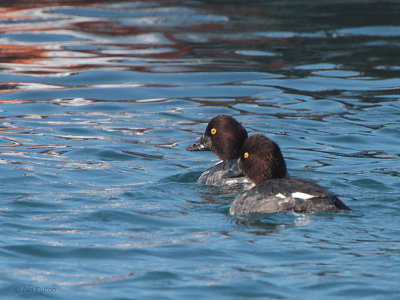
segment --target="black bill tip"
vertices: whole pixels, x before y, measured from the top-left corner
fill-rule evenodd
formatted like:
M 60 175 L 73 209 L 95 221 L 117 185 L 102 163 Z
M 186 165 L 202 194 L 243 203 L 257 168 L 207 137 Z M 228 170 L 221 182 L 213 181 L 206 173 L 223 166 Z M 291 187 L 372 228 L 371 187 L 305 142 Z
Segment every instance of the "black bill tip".
M 204 136 L 201 136 L 200 139 L 191 145 L 190 145 L 185 149 L 188 151 L 210 151 L 210 149 L 205 143 L 205 141 Z

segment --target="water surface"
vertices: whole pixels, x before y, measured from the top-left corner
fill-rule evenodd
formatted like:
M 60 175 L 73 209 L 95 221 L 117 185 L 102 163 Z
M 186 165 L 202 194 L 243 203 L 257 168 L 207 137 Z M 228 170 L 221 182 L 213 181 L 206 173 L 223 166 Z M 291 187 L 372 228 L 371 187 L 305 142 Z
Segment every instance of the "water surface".
M 399 177 L 400 63 L 397 58 L 400 43 L 399 4 L 395 1 L 252 1 L 161 1 L 64 1 L 61 5 L 45 1 L 4 1 L 0 9 L 0 193 L 2 204 L 0 210 L 0 295 L 9 298 L 39 298 L 62 299 L 81 298 L 156 299 L 219 298 L 327 299 L 332 298 L 395 299 L 400 296 L 400 238 Z M 351 213 L 296 215 L 287 213 L 232 217 L 228 209 L 237 192 L 196 184 L 200 173 L 219 160 L 213 153 L 184 151 L 186 147 L 203 132 L 209 119 L 216 114 L 229 114 L 241 121 L 251 134 L 266 134 L 280 145 L 292 175 L 313 179 L 340 196 L 353 209 Z

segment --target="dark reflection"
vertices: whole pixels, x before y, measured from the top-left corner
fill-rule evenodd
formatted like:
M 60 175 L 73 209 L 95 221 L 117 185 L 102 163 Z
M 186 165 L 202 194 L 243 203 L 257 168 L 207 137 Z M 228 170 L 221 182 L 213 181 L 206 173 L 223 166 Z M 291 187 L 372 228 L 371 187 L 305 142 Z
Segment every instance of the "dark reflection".
M 132 4 L 122 1 L 10 1 L 2 2 L 3 10 L 0 14 L 1 19 L 36 23 L 34 27 L 7 23 L 1 27 L 3 34 L 17 34 L 12 37 L 18 40 L 21 35 L 57 30 L 61 36 L 67 34 L 77 40 L 61 42 L 57 50 L 45 45 L 2 44 L 1 62 L 29 65 L 57 56 L 58 51 L 72 50 L 83 55 L 86 59 L 52 68 L 32 69 L 30 73 L 41 74 L 81 70 L 85 68 L 102 68 L 110 62 L 116 62 L 132 71 L 145 72 L 171 72 L 210 71 L 215 72 L 252 71 L 280 73 L 292 77 L 304 77 L 313 72 L 315 68 L 296 68 L 300 66 L 315 64 L 330 64 L 330 70 L 345 70 L 362 72 L 364 76 L 382 77 L 398 75 L 400 70 L 393 67 L 393 57 L 396 57 L 400 38 L 398 13 L 400 9 L 398 2 L 344 1 L 327 2 L 315 1 L 236 1 L 208 2 L 168 1 L 136 2 Z M 25 10 L 38 8 L 33 15 Z
M 161 182 L 169 182 L 174 183 L 172 182 L 181 183 L 196 183 L 198 179 L 202 172 L 199 172 L 194 171 L 190 172 L 172 175 L 162 179 Z
M 246 231 L 255 235 L 267 235 L 279 232 L 286 229 L 293 228 L 301 226 L 305 226 L 313 221 L 313 214 L 303 215 L 295 215 L 289 212 L 280 212 L 273 214 L 262 214 L 256 213 L 248 214 L 240 216 L 232 216 L 232 220 L 242 229 Z
M 391 65 L 399 42 L 399 27 L 382 27 L 383 26 L 400 26 L 398 15 L 400 8 L 398 1 L 377 2 L 373 1 L 336 1 L 332 2 L 320 1 L 254 1 L 250 3 L 246 1 L 224 1 L 217 4 L 204 1 L 209 4 L 208 8 L 215 13 L 226 15 L 230 22 L 221 25 L 217 30 L 215 36 L 224 36 L 229 37 L 227 44 L 223 44 L 225 49 L 236 49 L 265 51 L 280 54 L 276 57 L 254 56 L 249 55 L 248 59 L 263 65 L 267 70 L 273 66 L 290 67 L 291 75 L 294 75 L 292 66 L 327 62 L 343 66 L 350 69 L 356 69 L 376 75 L 386 73 L 375 69 L 370 69 L 370 64 L 365 64 L 365 60 L 374 61 L 374 65 Z M 341 31 L 345 28 L 358 28 L 359 30 Z M 225 58 L 234 57 L 224 52 Z M 298 76 L 305 72 L 298 70 Z M 212 53 L 217 54 L 218 50 Z

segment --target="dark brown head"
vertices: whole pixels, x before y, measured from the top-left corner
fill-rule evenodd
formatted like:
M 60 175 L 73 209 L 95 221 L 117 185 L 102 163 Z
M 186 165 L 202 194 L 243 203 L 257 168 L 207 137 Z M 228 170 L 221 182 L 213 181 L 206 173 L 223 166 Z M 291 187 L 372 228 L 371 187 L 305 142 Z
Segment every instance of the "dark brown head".
M 238 121 L 231 117 L 226 115 L 218 115 L 212 119 L 208 124 L 204 134 L 199 141 L 188 147 L 187 150 L 192 151 L 206 151 L 206 150 L 214 152 L 219 158 L 223 160 L 238 159 L 241 154 L 241 149 L 244 142 L 247 138 L 247 132 L 243 126 Z
M 279 178 L 283 178 L 287 176 L 286 164 L 279 147 L 276 143 L 264 136 L 259 134 L 250 136 L 244 143 L 239 163 L 239 167 L 245 174 L 248 177 L 257 185 L 269 179 Z

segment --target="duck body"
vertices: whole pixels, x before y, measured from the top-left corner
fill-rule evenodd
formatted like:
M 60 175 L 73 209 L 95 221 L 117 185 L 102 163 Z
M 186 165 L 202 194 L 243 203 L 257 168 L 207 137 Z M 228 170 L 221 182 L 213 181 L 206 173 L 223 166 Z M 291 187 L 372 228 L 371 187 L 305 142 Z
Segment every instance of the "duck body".
M 247 178 L 239 168 L 237 158 L 232 160 L 228 160 L 222 161 L 213 166 L 202 173 L 198 180 L 198 184 L 203 184 L 219 186 L 233 186 L 242 185 L 247 188 L 251 186 L 252 184 L 251 180 Z
M 293 177 L 289 177 L 287 173 L 286 164 L 280 149 L 276 143 L 263 135 L 258 134 L 250 136 L 243 144 L 241 156 L 239 162 L 239 167 L 244 174 L 256 185 L 249 190 L 241 193 L 236 197 L 230 208 L 230 214 L 235 215 L 250 213 L 273 213 L 281 211 L 288 211 L 296 213 L 302 213 L 322 211 L 332 212 L 345 211 L 351 210 L 334 194 L 328 191 L 318 184 L 313 181 L 306 179 Z
M 289 211 L 295 213 L 302 213 L 322 211 L 331 212 L 345 211 L 350 210 L 335 194 L 329 192 L 317 183 L 307 179 L 292 177 L 286 177 L 288 178 L 270 179 L 260 184 L 255 186 L 249 190 L 241 193 L 236 197 L 230 208 L 230 214 L 235 215 L 250 213 L 275 213 L 281 211 Z

